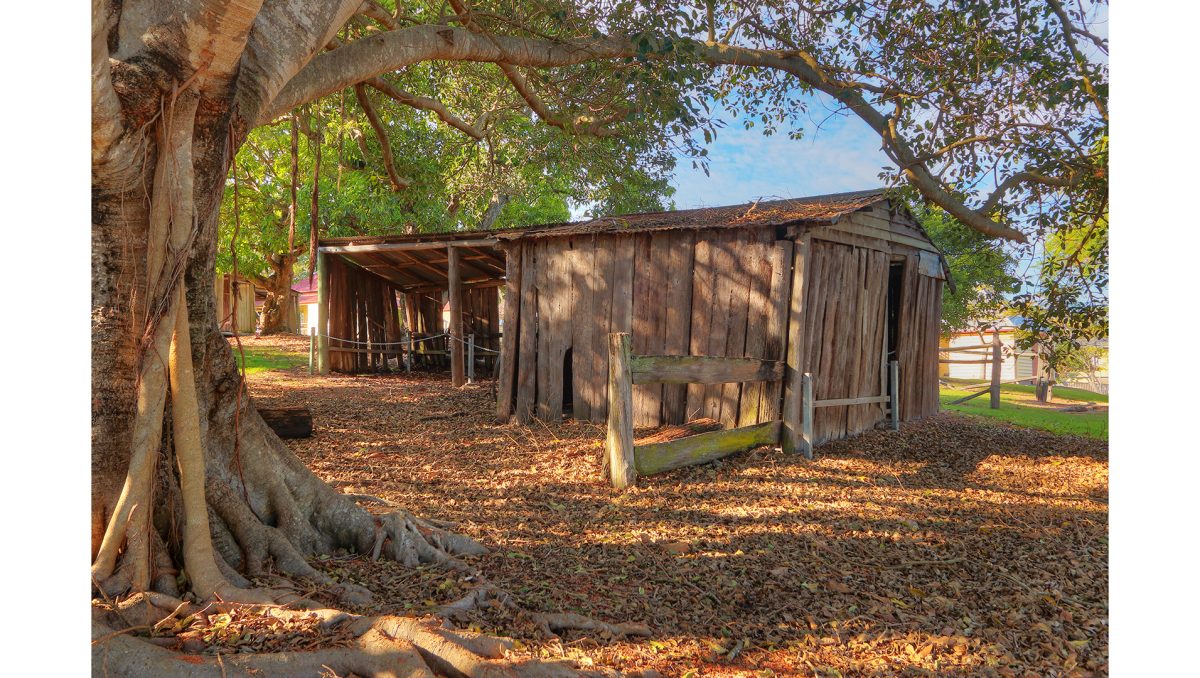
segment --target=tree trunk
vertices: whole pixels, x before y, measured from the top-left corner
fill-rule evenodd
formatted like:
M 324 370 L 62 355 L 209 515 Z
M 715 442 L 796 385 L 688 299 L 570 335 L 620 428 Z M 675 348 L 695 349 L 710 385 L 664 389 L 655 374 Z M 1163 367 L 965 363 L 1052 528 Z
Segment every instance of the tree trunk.
M 236 589 L 272 564 L 276 572 L 330 584 L 305 559 L 337 550 L 388 557 L 410 564 L 443 561 L 456 553 L 481 553 L 481 546 L 402 512 L 378 519 L 318 479 L 288 449 L 258 415 L 240 377 L 230 346 L 218 329 L 213 288 L 218 209 L 230 158 L 244 137 L 246 125 L 233 114 L 234 101 L 163 89 L 121 91 L 125 110 L 146 118 L 125 120 L 125 129 L 147 129 L 140 144 L 130 144 L 127 156 L 114 153 L 93 162 L 93 446 L 92 548 L 94 584 L 108 595 L 150 590 L 176 595 L 176 573 L 185 567 L 190 575 L 203 565 L 188 562 L 189 549 L 179 540 L 187 525 L 208 524 L 219 577 L 196 594 L 203 597 L 222 590 L 224 600 L 236 599 Z M 188 501 L 187 487 L 203 488 L 199 505 Z M 168 351 L 174 338 L 189 350 Z M 168 359 L 175 374 L 168 390 Z M 186 331 L 175 333 L 177 317 Z
M 259 334 L 264 335 L 288 332 L 295 333 L 298 329 L 296 315 L 293 310 L 293 294 L 291 288 L 291 281 L 293 276 L 294 258 L 290 255 L 279 255 L 277 259 L 272 259 L 272 274 L 265 280 L 267 293 L 259 323 Z
M 238 603 L 301 603 L 290 590 L 251 589 L 250 577 L 265 573 L 310 580 L 353 603 L 365 603 L 371 593 L 353 585 L 335 583 L 309 565 L 307 558 L 342 551 L 410 564 L 451 562 L 457 555 L 484 553 L 480 544 L 402 511 L 375 516 L 313 475 L 266 424 L 246 392 L 231 348 L 219 330 L 213 283 L 219 207 L 230 161 L 267 104 L 355 11 L 361 2 L 185 3 L 93 0 L 92 255 L 92 584 L 105 600 L 93 605 L 93 657 L 109 675 L 226 675 L 224 663 L 186 660 L 124 633 L 176 613 L 188 614 Z M 502 642 L 406 618 L 357 618 L 348 625 L 356 646 L 303 654 L 285 653 L 231 660 L 235 674 L 289 675 L 321 669 L 335 674 L 430 675 L 430 666 L 445 675 L 577 675 L 572 667 L 540 661 L 505 661 Z M 447 615 L 484 602 L 517 609 L 547 628 L 602 628 L 616 634 L 646 631 L 521 611 L 510 598 L 481 583 L 467 600 L 448 607 Z M 271 605 L 261 613 L 285 618 L 297 612 Z M 183 581 L 200 605 L 179 600 Z M 341 623 L 344 617 L 330 612 L 325 623 Z

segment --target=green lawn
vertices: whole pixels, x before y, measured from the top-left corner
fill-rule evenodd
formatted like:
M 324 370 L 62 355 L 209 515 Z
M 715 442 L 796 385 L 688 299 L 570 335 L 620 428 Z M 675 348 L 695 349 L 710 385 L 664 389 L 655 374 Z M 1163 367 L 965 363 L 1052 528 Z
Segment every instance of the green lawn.
M 1001 407 L 997 410 L 989 409 L 989 395 L 983 395 L 960 405 L 948 405 L 951 401 L 973 392 L 952 387 L 941 389 L 941 409 L 1005 421 L 1015 425 L 1049 431 L 1054 433 L 1082 435 L 1108 440 L 1108 412 L 1080 413 L 1061 412 L 1037 407 L 1020 402 L 1033 398 L 1033 386 L 1010 384 L 1001 387 Z M 1086 402 L 1108 403 L 1108 396 L 1077 389 L 1055 388 L 1053 394 L 1053 404 L 1061 406 Z
M 1108 395 L 1079 389 L 1056 386 L 1053 391 L 1055 401 L 1060 399 L 1074 401 L 1104 403 L 1108 403 Z M 1035 387 L 1031 385 L 1015 384 L 1006 384 L 1001 386 L 1002 393 L 1019 393 L 1033 396 Z M 948 382 L 953 385 L 970 386 L 976 384 L 983 384 L 982 380 L 972 379 L 956 379 L 943 377 L 942 381 Z
M 308 353 L 301 352 L 284 351 L 274 347 L 251 346 L 243 345 L 242 351 L 245 357 L 245 370 L 247 375 L 253 374 L 270 370 L 287 369 L 299 366 L 308 366 Z M 241 359 L 236 345 L 231 343 L 235 357 L 241 366 Z

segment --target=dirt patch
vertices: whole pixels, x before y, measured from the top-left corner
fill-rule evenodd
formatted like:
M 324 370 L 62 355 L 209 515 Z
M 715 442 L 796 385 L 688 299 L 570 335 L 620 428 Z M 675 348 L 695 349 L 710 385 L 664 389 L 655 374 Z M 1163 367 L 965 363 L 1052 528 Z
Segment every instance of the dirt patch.
M 263 406 L 303 405 L 313 410 L 315 437 L 288 443 L 320 476 L 346 492 L 373 494 L 430 517 L 451 521 L 492 550 L 473 563 L 488 579 L 514 593 L 528 610 L 577 612 L 610 622 L 645 621 L 655 633 L 652 639 L 614 639 L 591 634 L 572 634 L 559 643 L 541 641 L 530 623 L 497 610 L 484 610 L 470 623 L 478 629 L 519 638 L 529 654 L 566 655 L 625 670 L 654 668 L 666 675 L 881 675 L 908 674 L 995 675 L 1108 673 L 1107 454 L 1105 442 L 995 425 L 946 413 L 894 433 L 878 432 L 820 447 L 814 463 L 764 448 L 718 462 L 640 480 L 637 489 L 618 494 L 600 479 L 603 428 L 588 423 L 495 424 L 491 382 L 454 389 L 443 375 L 310 377 L 300 368 L 251 376 L 251 392 Z M 335 576 L 369 586 L 378 596 L 369 611 L 418 614 L 465 595 L 473 583 L 438 568 L 413 569 L 356 558 L 333 557 L 317 564 Z
M 1105 402 L 1089 402 L 1056 400 L 1046 403 L 1038 402 L 1034 396 L 1019 398 L 1013 398 L 1011 402 L 1018 405 L 1057 412 L 1082 414 L 1105 413 L 1109 412 L 1109 404 Z

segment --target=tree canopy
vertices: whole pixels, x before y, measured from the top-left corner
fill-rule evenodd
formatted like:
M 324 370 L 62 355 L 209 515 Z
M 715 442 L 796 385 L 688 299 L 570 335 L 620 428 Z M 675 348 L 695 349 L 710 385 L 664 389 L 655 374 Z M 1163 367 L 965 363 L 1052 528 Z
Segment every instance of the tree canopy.
M 346 180 L 345 195 L 360 213 L 357 217 L 330 205 L 330 226 L 339 228 L 358 219 L 394 223 L 399 216 L 421 229 L 430 224 L 477 223 L 497 193 L 497 171 L 527 190 L 568 176 L 574 192 L 589 186 L 636 186 L 661 194 L 672 154 L 704 165 L 709 143 L 733 115 L 744 126 L 800 137 L 820 126 L 806 103 L 814 93 L 837 114 L 859 117 L 878 137 L 893 166 L 881 168 L 884 182 L 914 188 L 914 194 L 976 232 L 1026 245 L 1019 255 L 1041 257 L 1045 270 L 1061 270 L 1073 284 L 1049 284 L 1019 301 L 1028 317 L 1045 308 L 1046 332 L 1066 327 L 1062 314 L 1106 314 L 1096 269 L 1106 267 L 1107 242 L 1093 247 L 1089 264 L 1053 243 L 1058 232 L 1080 229 L 1080 217 L 1102 209 L 1107 200 L 1108 44 L 1090 26 L 1106 17 L 1106 3 L 921 1 L 719 2 L 676 3 L 622 0 L 582 4 L 558 0 L 531 5 L 521 0 L 452 1 L 448 5 L 369 1 L 354 10 L 326 47 L 294 75 L 258 116 L 257 124 L 270 123 L 302 103 L 341 111 L 353 88 L 385 95 L 391 154 L 358 159 L 374 171 Z M 391 183 L 417 181 L 416 200 L 369 200 L 387 182 L 380 181 L 380 158 L 391 155 L 405 168 L 388 171 Z M 618 191 L 610 196 L 590 196 L 603 210 L 644 206 L 639 197 Z M 327 115 L 326 137 L 339 125 L 350 125 L 375 148 L 357 111 L 350 117 Z M 518 190 L 508 215 L 539 202 Z M 473 146 L 448 134 L 451 128 L 486 138 Z M 640 172 L 633 182 L 613 180 L 612 170 L 631 171 Z M 447 204 L 461 210 L 461 219 L 445 219 Z M 530 167 L 544 168 L 531 184 Z M 431 129 L 435 117 L 448 127 Z

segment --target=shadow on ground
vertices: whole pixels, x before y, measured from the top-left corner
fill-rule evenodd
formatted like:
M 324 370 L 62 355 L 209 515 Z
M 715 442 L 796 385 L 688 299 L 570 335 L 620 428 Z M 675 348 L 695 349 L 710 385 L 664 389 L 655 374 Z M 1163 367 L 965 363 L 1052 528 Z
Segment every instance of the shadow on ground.
M 523 638 L 533 650 L 580 656 L 616 668 L 654 668 L 666 675 L 795 675 L 1107 673 L 1107 451 L 1103 441 L 1012 428 L 946 413 L 893 432 L 876 432 L 819 447 L 813 463 L 764 448 L 709 465 L 642 479 L 636 489 L 618 494 L 600 480 L 601 427 L 590 424 L 496 424 L 490 382 L 454 389 L 443 375 L 309 377 L 303 368 L 251 377 L 251 390 L 260 404 L 309 406 L 314 414 L 315 438 L 289 443 L 318 474 L 344 491 L 376 494 L 421 514 L 448 520 L 492 549 L 474 563 L 489 579 L 517 595 L 530 610 L 581 612 L 607 621 L 645 621 L 656 636 L 628 641 L 574 634 L 559 644 L 542 642 L 524 621 L 485 611 L 475 622 L 485 630 Z M 379 596 L 373 610 L 416 613 L 462 595 L 471 584 L 435 567 L 409 571 L 397 565 L 334 558 L 321 567 L 371 587 Z

